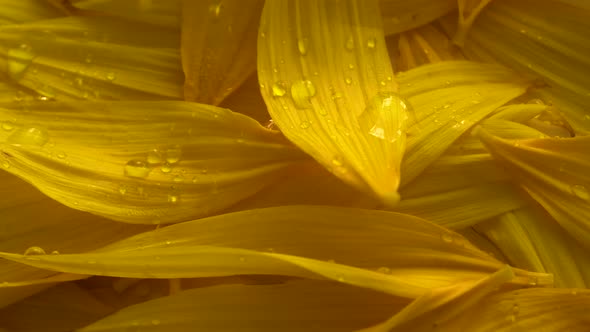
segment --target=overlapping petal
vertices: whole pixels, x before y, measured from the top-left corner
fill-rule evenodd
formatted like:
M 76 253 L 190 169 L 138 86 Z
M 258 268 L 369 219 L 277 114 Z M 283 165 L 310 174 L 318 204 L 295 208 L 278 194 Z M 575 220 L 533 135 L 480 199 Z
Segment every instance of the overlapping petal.
M 27 180 L 49 196 L 70 207 L 121 221 L 135 223 L 164 223 L 182 221 L 210 214 L 225 208 L 251 195 L 280 177 L 284 168 L 305 157 L 275 132 L 266 129 L 252 119 L 228 110 L 200 104 L 181 102 L 120 102 L 58 103 L 31 104 L 26 112 L 5 109 L 1 112 L 2 123 L 11 127 L 0 132 L 2 165 L 6 170 Z
M 398 94 L 386 49 L 377 0 L 365 1 L 347 1 L 342 4 L 312 1 L 267 1 L 262 16 L 258 44 L 258 72 L 261 90 L 274 122 L 288 138 L 343 180 L 365 192 L 372 192 L 387 204 L 395 204 L 399 198 L 397 191 L 400 176 L 399 167 L 405 147 L 405 135 L 408 106 Z

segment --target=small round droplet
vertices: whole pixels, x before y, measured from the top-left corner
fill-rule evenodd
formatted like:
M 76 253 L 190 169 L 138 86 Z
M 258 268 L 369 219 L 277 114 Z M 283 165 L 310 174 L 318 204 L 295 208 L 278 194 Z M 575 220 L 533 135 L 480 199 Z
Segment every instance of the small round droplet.
M 18 129 L 9 136 L 7 140 L 9 143 L 21 145 L 34 146 L 44 146 L 49 140 L 49 135 L 45 129 L 38 127 L 24 127 Z
M 297 44 L 299 53 L 302 55 L 306 55 L 307 54 L 308 44 L 308 39 L 306 38 L 301 38 L 303 39 L 299 39 Z
M 67 156 L 65 152 L 61 151 L 60 151 L 56 153 L 57 158 L 61 159 L 65 159 Z
M 134 159 L 127 162 L 125 166 L 124 171 L 125 175 L 129 177 L 139 178 L 143 178 L 147 177 L 151 170 L 145 162 L 141 160 Z
M 347 85 L 351 85 L 352 83 L 352 79 L 350 77 L 346 77 L 345 80 L 345 81 Z
M 306 109 L 311 107 L 310 98 L 316 95 L 316 89 L 312 81 L 306 80 L 300 80 L 294 82 L 291 87 L 291 95 L 293 99 L 295 106 L 300 109 Z
M 354 48 L 354 40 L 352 36 L 349 36 L 347 40 L 346 39 L 345 47 L 348 51 L 352 51 Z
M 451 235 L 446 233 L 445 233 L 441 235 L 441 239 L 446 243 L 452 243 L 453 241 L 453 239 Z
M 40 247 L 36 246 L 32 246 L 32 247 L 27 248 L 24 253 L 25 256 L 41 255 L 45 255 L 46 253 L 44 249 Z
M 302 129 L 306 129 L 310 127 L 310 123 L 307 121 L 302 121 L 300 124 L 300 128 Z
M 171 172 L 172 170 L 172 166 L 167 162 L 165 162 L 161 167 L 160 169 L 162 173 L 166 173 L 166 174 Z
M 168 202 L 174 204 L 178 203 L 179 201 L 179 196 L 175 194 L 169 194 L 168 197 Z
M 282 82 L 278 82 L 274 84 L 273 84 L 271 89 L 272 91 L 272 95 L 275 97 L 281 97 L 285 95 L 286 93 L 285 84 Z
M 1 126 L 3 130 L 8 131 L 12 131 L 14 128 L 13 124 L 9 122 L 3 122 Z
M 106 74 L 106 76 L 107 80 L 112 81 L 114 81 L 116 78 L 116 74 L 114 72 L 110 72 Z
M 55 250 L 54 249 L 51 253 L 51 255 L 58 255 L 61 253 L 59 251 Z
M 166 162 L 173 164 L 177 163 L 180 159 L 182 155 L 182 151 L 180 147 L 181 146 L 175 146 L 171 148 L 169 148 L 166 152 Z
M 590 194 L 588 190 L 585 186 L 581 185 L 572 185 L 571 188 L 572 193 L 577 197 L 586 201 L 590 201 Z
M 323 116 L 329 115 L 328 114 L 327 108 L 326 110 L 325 108 L 320 106 L 318 109 L 318 113 Z
M 127 188 L 124 186 L 120 186 L 119 188 L 119 192 L 121 195 L 125 195 L 127 191 Z
M 161 151 L 157 149 L 152 149 L 154 150 L 149 151 L 146 159 L 149 164 L 159 164 L 163 162 L 164 160 L 163 156 Z
M 376 42 L 375 38 L 371 38 L 367 40 L 367 47 L 370 49 L 374 49 L 376 46 Z

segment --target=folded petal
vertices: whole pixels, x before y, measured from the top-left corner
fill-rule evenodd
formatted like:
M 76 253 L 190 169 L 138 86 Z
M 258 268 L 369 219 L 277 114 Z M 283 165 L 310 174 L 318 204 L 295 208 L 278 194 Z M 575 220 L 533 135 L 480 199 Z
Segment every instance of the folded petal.
M 182 63 L 185 76 L 184 93 L 185 100 L 217 105 L 235 89 L 241 85 L 256 69 L 256 40 L 260 16 L 264 2 L 260 0 L 255 0 L 246 2 L 237 0 L 227 1 L 183 1 L 182 32 Z
M 340 208 L 295 206 L 244 211 L 177 224 L 136 236 L 110 245 L 92 253 L 51 255 L 25 255 L 2 253 L 1 257 L 31 266 L 63 272 L 139 278 L 184 278 L 222 276 L 242 274 L 267 274 L 333 280 L 402 297 L 416 297 L 431 288 L 451 285 L 458 281 L 479 279 L 498 269 L 503 264 L 475 248 L 461 236 L 443 228 L 414 217 L 389 212 Z M 533 280 L 539 284 L 551 284 L 551 276 L 518 270 L 514 284 L 527 284 Z M 342 234 L 334 237 L 334 230 Z
M 379 8 L 376 0 L 366 1 L 348 0 L 343 2 L 291 1 L 267 1 L 263 12 L 258 42 L 258 73 L 261 91 L 274 122 L 289 139 L 346 182 L 365 192 L 372 192 L 386 204 L 393 205 L 398 201 L 399 167 L 405 147 L 405 133 L 408 105 L 397 93 L 397 85 L 394 81 L 381 25 Z
M 156 26 L 145 23 L 108 16 L 76 16 L 17 25 L 8 25 L 0 27 L 0 64 L 6 64 L 0 70 L 14 82 L 39 94 L 41 100 L 120 99 L 142 100 L 147 99 L 182 99 L 182 70 L 180 65 L 178 29 Z
M 23 178 L 52 198 L 72 208 L 130 223 L 162 223 L 182 221 L 204 216 L 226 208 L 251 195 L 280 177 L 284 168 L 305 157 L 277 133 L 266 129 L 250 118 L 224 109 L 194 103 L 172 102 L 58 103 L 32 103 L 26 113 L 15 110 L 3 110 L 0 114 L 4 121 L 16 119 L 13 130 L 0 132 L 2 164 L 6 170 Z
M 523 188 L 556 219 L 559 224 L 584 245 L 590 245 L 590 225 L 588 221 L 590 216 L 590 177 L 587 172 L 590 167 L 590 156 L 587 149 L 590 144 L 590 136 L 582 136 L 570 138 L 506 139 L 496 136 L 486 129 L 478 130 L 479 136 L 494 157 L 500 161 L 513 172 L 515 181 Z

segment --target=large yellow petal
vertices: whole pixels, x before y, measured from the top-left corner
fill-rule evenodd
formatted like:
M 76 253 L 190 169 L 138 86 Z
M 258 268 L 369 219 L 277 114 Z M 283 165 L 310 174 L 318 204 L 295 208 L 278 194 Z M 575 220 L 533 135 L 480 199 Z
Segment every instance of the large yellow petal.
M 265 285 L 261 286 L 243 285 L 228 285 L 189 290 L 170 296 L 129 307 L 84 328 L 80 332 L 111 332 L 132 329 L 154 332 L 163 331 L 169 332 L 180 331 L 287 331 L 349 331 L 374 324 L 402 307 L 408 302 L 402 299 L 336 283 L 300 280 L 281 285 Z
M 195 1 L 187 0 L 183 2 L 182 47 L 182 61 L 185 77 L 184 94 L 185 100 L 217 105 L 246 79 L 256 68 L 256 40 L 260 15 L 264 2 L 260 0 L 252 0 L 245 2 L 241 0 L 217 1 Z
M 277 179 L 285 167 L 305 157 L 276 132 L 265 129 L 252 119 L 228 110 L 200 104 L 184 102 L 116 102 L 56 103 L 30 104 L 27 112 L 5 109 L 0 113 L 1 121 L 11 123 L 12 129 L 0 131 L 1 163 L 6 170 L 27 180 L 49 196 L 70 207 L 121 221 L 135 223 L 163 223 L 181 221 L 208 215 L 225 208 L 251 195 Z
M 111 100 L 126 99 L 136 100 L 149 99 L 181 99 L 183 79 L 179 56 L 179 43 L 178 30 L 107 16 L 81 17 L 77 16 L 15 25 L 7 25 L 0 27 L 0 62 L 3 66 L 0 71 L 9 76 L 13 82 L 37 92 L 42 100 L 103 99 Z
M 343 180 L 365 192 L 372 192 L 386 204 L 393 205 L 400 199 L 397 193 L 400 175 L 399 167 L 405 146 L 407 111 L 408 106 L 398 94 L 387 52 L 380 20 L 380 11 L 376 0 L 367 1 L 349 0 L 340 2 L 322 1 L 279 1 L 266 1 L 262 17 L 258 42 L 258 69 L 261 91 L 274 121 L 288 138 Z
M 500 268 L 503 264 L 475 248 L 460 235 L 415 217 L 389 212 L 340 208 L 295 206 L 244 211 L 177 224 L 129 238 L 91 253 L 51 255 L 25 255 L 2 253 L 1 257 L 28 265 L 63 272 L 139 278 L 184 278 L 222 276 L 241 274 L 265 274 L 301 277 L 315 279 L 329 279 L 404 297 L 415 297 L 434 287 L 448 286 L 458 281 L 479 279 Z M 551 276 L 518 270 L 514 284 L 527 284 L 533 280 L 540 284 L 551 284 Z M 342 235 L 334 236 L 335 229 Z

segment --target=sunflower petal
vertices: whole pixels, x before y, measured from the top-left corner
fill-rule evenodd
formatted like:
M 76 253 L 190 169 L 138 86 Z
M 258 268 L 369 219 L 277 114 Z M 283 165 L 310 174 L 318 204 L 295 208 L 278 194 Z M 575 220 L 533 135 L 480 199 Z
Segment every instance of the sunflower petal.
M 126 277 L 155 278 L 184 278 L 249 274 L 268 274 L 320 279 L 329 279 L 404 297 L 416 297 L 432 287 L 447 286 L 457 281 L 478 279 L 498 269 L 502 264 L 474 247 L 461 236 L 443 228 L 414 217 L 389 212 L 340 208 L 295 206 L 245 211 L 176 224 L 115 243 L 93 253 L 31 256 L 3 253 L 1 257 L 28 265 L 62 272 Z M 541 284 L 551 284 L 551 277 L 518 270 L 515 284 L 527 284 L 533 279 Z M 334 236 L 334 228 L 352 236 Z
M 264 1 L 256 0 L 246 2 L 238 0 L 230 0 L 221 2 L 199 1 L 183 1 L 182 48 L 182 62 L 185 75 L 184 95 L 185 100 L 217 105 L 235 89 L 245 81 L 247 77 L 256 70 L 256 40 L 260 15 Z
M 0 132 L 1 150 L 0 159 L 6 170 L 30 182 L 47 195 L 70 207 L 130 223 L 167 223 L 199 217 L 221 210 L 254 193 L 278 178 L 285 167 L 305 157 L 275 132 L 264 129 L 254 120 L 228 110 L 194 103 L 174 102 L 56 103 L 31 104 L 26 114 L 16 110 L 5 110 L 0 115 L 6 119 L 17 119 L 14 130 Z
M 545 212 L 532 206 L 528 206 L 505 214 L 495 219 L 477 225 L 476 229 L 492 240 L 500 249 L 514 266 L 537 272 L 553 273 L 555 280 L 555 285 L 559 287 L 586 288 L 590 283 L 590 261 L 586 255 L 582 254 L 585 250 L 577 241 L 572 241 L 571 236 L 566 232 Z
M 79 1 L 73 4 L 82 14 L 91 13 L 95 15 L 98 14 L 122 17 L 128 20 L 133 20 L 169 28 L 180 29 L 181 23 L 181 4 L 182 0 L 161 0 L 139 1 L 100 0 L 101 1 Z
M 381 0 L 380 5 L 383 18 L 383 27 L 386 35 L 398 33 L 419 27 L 423 25 L 447 14 L 457 7 L 456 0 L 416 0 L 412 1 L 398 0 Z
M 512 99 L 517 97 L 526 91 L 527 84 L 515 74 L 503 68 L 496 66 L 463 61 L 447 61 L 423 66 L 399 75 L 401 93 L 408 97 L 409 102 L 416 111 L 415 118 L 417 122 L 410 130 L 406 154 L 402 164 L 402 187 L 413 180 L 433 162 L 441 156 L 452 144 L 456 140 L 478 122 Z
M 178 30 L 106 16 L 80 17 L 76 16 L 17 25 L 8 25 L 0 28 L 0 43 L 4 46 L 0 51 L 0 63 L 6 64 L 0 71 L 4 72 L 16 83 L 37 92 L 42 100 L 56 99 L 61 100 L 84 99 L 182 99 L 182 71 L 179 61 Z
M 43 1 L 33 0 L 14 1 L 10 0 L 2 0 L 0 3 L 0 7 L 2 10 L 0 13 L 0 26 L 2 25 L 19 23 L 30 22 L 39 20 L 59 17 L 64 15 L 61 12 Z
M 494 157 L 510 168 L 515 176 L 515 180 L 556 219 L 559 224 L 583 244 L 590 246 L 590 225 L 588 221 L 590 216 L 590 177 L 587 171 L 590 167 L 590 156 L 587 151 L 590 144 L 590 136 L 582 136 L 571 138 L 549 138 L 514 140 L 505 139 L 497 136 L 485 129 L 478 131 L 479 136 Z
M 398 87 L 394 81 L 381 26 L 379 9 L 377 0 L 366 1 L 348 0 L 342 3 L 309 1 L 267 1 L 263 12 L 258 43 L 258 69 L 261 91 L 273 120 L 288 138 L 343 180 L 365 192 L 372 192 L 387 204 L 392 205 L 398 202 L 399 168 L 405 145 L 406 104 L 396 92 Z
M 245 285 L 228 285 L 189 290 L 170 296 L 129 307 L 84 328 L 80 332 L 112 332 L 135 328 L 150 332 L 167 331 L 183 331 L 204 330 L 213 332 L 220 331 L 299 331 L 312 329 L 320 331 L 349 331 L 367 326 L 385 318 L 392 312 L 406 304 L 406 300 L 336 283 L 302 280 L 280 285 L 249 286 Z

